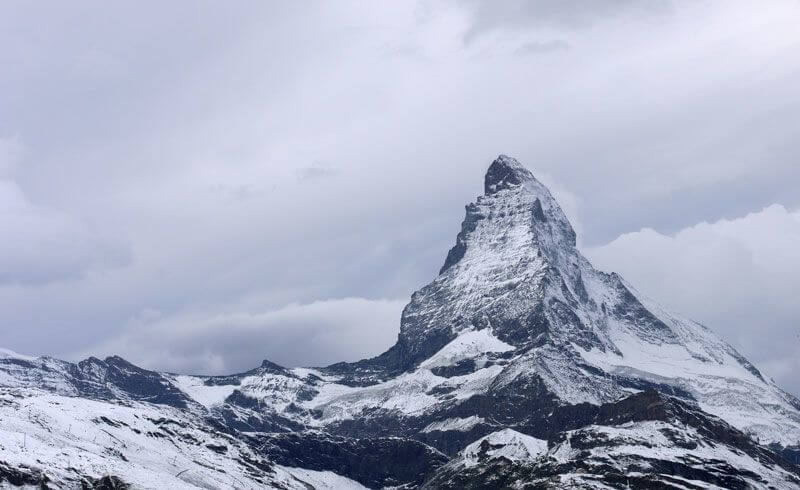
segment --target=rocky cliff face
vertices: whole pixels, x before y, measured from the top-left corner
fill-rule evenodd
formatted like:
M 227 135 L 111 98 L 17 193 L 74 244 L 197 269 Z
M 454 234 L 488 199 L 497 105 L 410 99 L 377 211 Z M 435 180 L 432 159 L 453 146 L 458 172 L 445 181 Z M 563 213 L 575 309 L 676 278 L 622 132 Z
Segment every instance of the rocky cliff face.
M 169 419 L 194 428 L 190 438 L 166 434 L 179 455 L 205 448 L 195 459 L 213 462 L 192 465 L 195 481 L 175 477 L 178 468 L 166 466 L 164 477 L 190 486 L 215 475 L 208 466 L 239 476 L 222 486 L 243 487 L 257 483 L 345 485 L 463 488 L 509 487 L 527 482 L 537 487 L 589 487 L 694 488 L 698 481 L 729 488 L 798 486 L 797 466 L 789 461 L 800 439 L 800 402 L 773 384 L 735 350 L 703 326 L 661 308 L 615 274 L 598 271 L 577 251 L 575 231 L 548 189 L 517 161 L 502 155 L 491 164 L 484 179 L 484 194 L 467 206 L 462 228 L 436 279 L 415 293 L 403 312 L 397 343 L 381 356 L 354 363 L 341 363 L 323 368 L 284 369 L 269 362 L 247 373 L 221 377 L 183 376 L 142 370 L 119 358 L 90 359 L 77 364 L 7 355 L 0 359 L 0 386 L 6 396 L 40 410 L 40 400 L 84 400 L 97 410 L 105 404 L 124 405 L 155 420 Z M 66 478 L 62 460 L 8 458 L 0 446 L 0 468 L 23 472 L 22 465 Z M 142 462 L 129 457 L 130 449 L 113 442 L 106 450 L 119 452 L 130 463 L 113 466 L 121 479 L 135 480 Z M 102 477 L 103 452 L 94 464 L 76 469 L 87 482 Z M 144 444 L 127 424 L 109 428 Z M 222 434 L 229 442 L 192 443 L 210 438 Z M 76 448 L 86 439 L 63 436 Z M 3 416 L 20 416 L 8 409 Z

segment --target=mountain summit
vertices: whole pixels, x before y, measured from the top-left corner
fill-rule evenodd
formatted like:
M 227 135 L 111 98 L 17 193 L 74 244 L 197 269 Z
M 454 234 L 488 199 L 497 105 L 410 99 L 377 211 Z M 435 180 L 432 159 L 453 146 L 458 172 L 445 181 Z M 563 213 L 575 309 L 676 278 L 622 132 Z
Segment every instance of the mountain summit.
M 515 159 L 501 154 L 490 166 L 484 178 L 484 193 L 487 195 L 492 194 L 501 190 L 520 185 L 527 181 L 535 181 L 532 173 Z
M 596 270 L 576 247 L 576 233 L 550 191 L 516 160 L 502 155 L 492 162 L 484 178 L 484 194 L 465 207 L 467 215 L 436 279 L 413 294 L 402 314 L 397 343 L 378 357 L 320 368 L 286 369 L 268 362 L 243 374 L 214 377 L 184 376 L 143 370 L 115 357 L 72 364 L 47 358 L 0 357 L 0 385 L 8 396 L 0 400 L 0 418 L 14 421 L 15 433 L 26 431 L 39 445 L 56 444 L 91 455 L 84 459 L 45 457 L 32 474 L 31 458 L 3 449 L 17 446 L 0 441 L 0 477 L 30 482 L 46 473 L 66 486 L 80 478 L 89 483 L 108 473 L 146 487 L 154 467 L 162 483 L 241 487 L 264 485 L 308 487 L 503 488 L 533 484 L 543 488 L 707 488 L 795 488 L 800 485 L 797 466 L 786 458 L 797 458 L 800 439 L 800 402 L 767 379 L 745 358 L 706 327 L 664 309 L 615 274 Z M 96 424 L 123 444 L 91 445 L 51 421 L 67 418 L 91 435 Z M 190 476 L 167 460 L 149 461 L 130 447 L 151 447 L 154 440 L 170 442 L 155 449 L 184 458 Z M 125 404 L 113 418 L 105 414 L 113 404 Z M 20 403 L 29 409 L 27 418 L 19 414 Z

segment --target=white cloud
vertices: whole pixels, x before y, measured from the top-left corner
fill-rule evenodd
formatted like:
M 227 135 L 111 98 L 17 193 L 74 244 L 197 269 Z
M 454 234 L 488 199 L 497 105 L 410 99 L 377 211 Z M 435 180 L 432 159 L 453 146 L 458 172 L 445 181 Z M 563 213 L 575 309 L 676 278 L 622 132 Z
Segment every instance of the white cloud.
M 796 375 L 800 368 L 800 305 L 797 294 L 800 288 L 800 213 L 776 204 L 740 218 L 700 224 L 683 229 L 673 235 L 665 235 L 651 229 L 625 234 L 606 245 L 585 250 L 586 254 L 599 268 L 618 272 L 643 292 L 667 305 L 704 323 L 720 334 L 787 389 L 800 393 L 800 382 Z
M 356 298 L 344 298 L 319 301 L 307 304 L 291 304 L 279 309 L 262 311 L 231 310 L 213 314 L 191 313 L 162 317 L 158 311 L 144 310 L 131 321 L 124 333 L 86 352 L 82 352 L 73 357 L 119 354 L 140 365 L 171 371 L 213 374 L 239 372 L 254 368 L 264 359 L 286 366 L 318 366 L 346 360 L 351 361 L 377 355 L 390 347 L 398 337 L 400 313 L 406 301 Z

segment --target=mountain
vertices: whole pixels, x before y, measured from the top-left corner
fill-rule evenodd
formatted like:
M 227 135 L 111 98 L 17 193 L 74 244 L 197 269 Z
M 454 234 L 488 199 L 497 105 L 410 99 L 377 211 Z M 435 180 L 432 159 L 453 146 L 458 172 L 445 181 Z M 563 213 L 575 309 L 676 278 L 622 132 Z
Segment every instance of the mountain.
M 0 482 L 70 488 L 132 484 L 136 487 L 277 488 L 510 488 L 800 488 L 800 401 L 780 389 L 745 358 L 706 327 L 663 309 L 616 274 L 597 271 L 578 251 L 574 229 L 548 189 L 515 159 L 500 155 L 490 166 L 484 179 L 484 194 L 467 206 L 462 228 L 436 279 L 415 293 L 403 311 L 397 343 L 379 357 L 318 368 L 284 368 L 268 361 L 246 373 L 224 376 L 193 376 L 147 371 L 116 357 L 74 363 L 5 353 L 0 358 Z

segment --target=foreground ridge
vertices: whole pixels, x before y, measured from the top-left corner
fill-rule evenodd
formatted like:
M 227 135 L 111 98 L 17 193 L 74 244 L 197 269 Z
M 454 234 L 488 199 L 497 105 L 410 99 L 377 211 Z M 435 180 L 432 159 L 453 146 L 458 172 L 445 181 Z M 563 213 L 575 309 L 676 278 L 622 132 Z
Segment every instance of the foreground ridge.
M 0 485 L 47 485 L 57 488 L 88 487 L 129 483 L 143 488 L 184 487 L 378 488 L 388 486 L 436 488 L 506 488 L 527 485 L 544 488 L 797 488 L 800 482 L 796 460 L 800 455 L 800 402 L 764 377 L 750 362 L 706 327 L 670 312 L 641 294 L 617 274 L 598 271 L 577 251 L 575 230 L 548 189 L 516 160 L 503 154 L 491 163 L 484 179 L 484 194 L 466 207 L 466 217 L 437 277 L 413 295 L 403 311 L 397 343 L 377 358 L 319 368 L 287 369 L 267 361 L 249 372 L 226 376 L 187 376 L 144 370 L 118 357 L 92 358 L 74 364 L 49 358 L 33 358 L 0 351 Z

